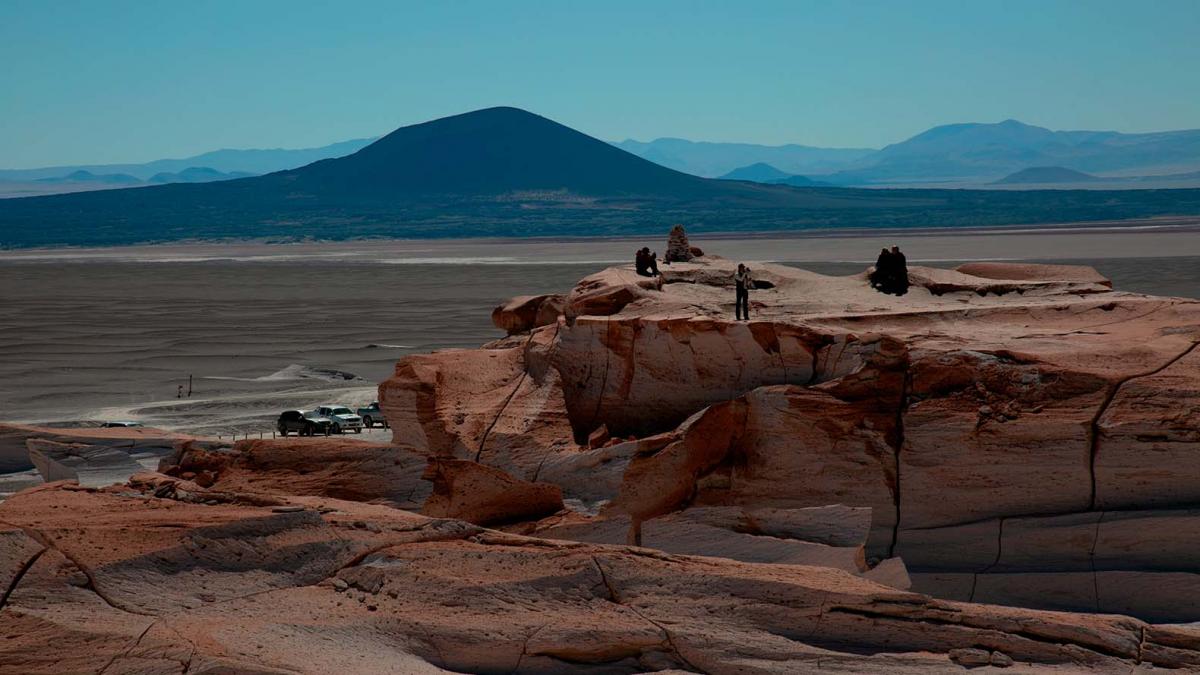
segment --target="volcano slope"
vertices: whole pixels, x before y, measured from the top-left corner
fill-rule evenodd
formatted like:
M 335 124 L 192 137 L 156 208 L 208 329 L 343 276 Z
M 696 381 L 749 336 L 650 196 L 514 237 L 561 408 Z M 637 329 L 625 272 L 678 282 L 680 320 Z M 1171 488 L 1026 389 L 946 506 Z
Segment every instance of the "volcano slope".
M 497 326 L 530 329 L 478 349 L 407 357 L 379 390 L 397 442 L 426 454 L 484 462 L 525 480 L 557 483 L 572 511 L 522 527 L 524 534 L 598 542 L 640 544 L 677 552 L 780 563 L 791 532 L 810 529 L 813 510 L 832 505 L 872 509 L 864 570 L 887 558 L 901 557 L 916 590 L 949 599 L 1075 611 L 1123 613 L 1154 621 L 1200 621 L 1200 350 L 1200 301 L 1121 293 L 1091 268 L 991 263 L 951 270 L 911 267 L 912 289 L 901 298 L 873 291 L 863 275 L 832 278 L 784 266 L 753 265 L 760 288 L 752 294 L 752 321 L 733 320 L 732 262 L 711 256 L 663 267 L 662 278 L 639 277 L 629 268 L 612 268 L 584 279 L 564 298 L 564 316 L 547 325 L 497 309 Z

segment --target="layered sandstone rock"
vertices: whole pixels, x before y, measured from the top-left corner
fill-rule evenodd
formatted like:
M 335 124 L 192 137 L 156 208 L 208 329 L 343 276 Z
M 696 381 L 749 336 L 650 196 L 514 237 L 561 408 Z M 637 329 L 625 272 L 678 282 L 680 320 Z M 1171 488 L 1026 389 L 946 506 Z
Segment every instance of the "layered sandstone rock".
M 454 518 L 481 525 L 537 519 L 563 510 L 562 490 L 556 485 L 542 482 L 530 482 L 517 479 L 498 469 L 466 460 L 432 459 L 423 477 L 432 483 L 432 492 L 421 509 L 423 514 L 435 517 Z
M 385 507 L 319 498 L 296 498 L 289 506 L 257 507 L 224 502 L 200 505 L 124 491 L 91 491 L 58 484 L 23 493 L 1 505 L 5 602 L 0 617 L 0 664 L 12 672 L 446 672 L 640 672 L 650 670 L 721 673 L 788 673 L 831 669 L 851 672 L 950 673 L 982 652 L 992 664 L 1013 664 L 1023 672 L 1123 672 L 1148 667 L 1196 667 L 1200 660 L 1192 628 L 1149 625 L 1126 617 L 1058 613 L 942 601 L 889 588 L 828 568 L 696 558 L 625 547 L 551 541 L 489 531 L 460 521 L 431 519 Z
M 944 270 L 911 266 L 912 291 L 901 299 L 872 291 L 862 275 L 829 277 L 782 266 L 754 264 L 760 283 L 749 323 L 732 321 L 734 264 L 712 256 L 664 268 L 662 278 L 644 279 L 625 267 L 589 275 L 567 296 L 564 320 L 482 350 L 409 357 L 382 387 L 398 443 L 495 466 L 523 479 L 555 482 L 580 516 L 546 526 L 565 536 L 596 541 L 647 541 L 650 522 L 661 545 L 704 554 L 686 541 L 709 523 L 692 509 L 809 509 L 835 504 L 872 509 L 868 562 L 900 554 L 921 589 L 958 598 L 972 586 L 992 601 L 1082 610 L 1129 611 L 1145 617 L 1200 621 L 1190 570 L 1152 535 L 1125 540 L 1125 555 L 1097 555 L 1097 536 L 1072 535 L 1070 547 L 1044 544 L 1063 532 L 1052 518 L 1080 519 L 1080 533 L 1112 518 L 1113 509 L 1140 511 L 1191 533 L 1200 466 L 1190 452 L 1200 439 L 1194 420 L 1196 345 L 1200 340 L 1200 302 L 1123 293 L 1090 268 L 989 263 Z M 1103 577 L 1128 590 L 1172 583 L 1183 601 L 1172 603 L 1167 593 L 1095 591 Z M 1019 535 L 1029 549 L 1020 557 L 997 561 L 997 547 Z M 588 438 L 602 429 L 611 439 L 588 448 Z M 672 521 L 679 527 L 678 544 L 662 534 Z M 723 533 L 712 551 L 734 549 Z
M 198 440 L 194 437 L 146 427 L 117 427 L 111 428 L 89 427 L 45 427 L 0 423 L 0 474 L 35 468 L 29 457 L 27 441 L 38 440 L 98 448 L 109 448 L 143 456 L 168 454 L 181 442 Z
M 532 296 L 518 296 L 495 308 L 492 313 L 493 325 L 511 335 L 524 333 L 538 327 L 554 324 L 563 313 L 565 308 L 565 297 L 557 294 L 547 294 Z
M 385 444 L 328 437 L 324 438 L 299 438 L 239 441 L 229 448 L 215 448 L 187 442 L 173 455 L 163 459 L 159 469 L 167 474 L 199 482 L 220 491 L 272 495 L 317 496 L 356 501 L 383 503 L 399 508 L 419 509 L 432 488 L 422 477 L 427 465 L 426 457 L 407 448 Z
M 38 439 L 28 439 L 26 443 L 31 461 L 45 481 L 73 480 L 85 486 L 96 487 L 125 482 L 128 478 L 145 468 L 123 450 L 103 445 L 70 444 Z

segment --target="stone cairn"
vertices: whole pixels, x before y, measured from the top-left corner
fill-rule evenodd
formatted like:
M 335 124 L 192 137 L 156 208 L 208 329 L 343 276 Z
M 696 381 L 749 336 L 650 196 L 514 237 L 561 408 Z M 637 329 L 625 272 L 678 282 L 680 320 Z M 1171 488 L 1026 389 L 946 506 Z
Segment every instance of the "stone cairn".
M 668 263 L 675 262 L 688 262 L 698 255 L 689 245 L 686 233 L 682 225 L 677 224 L 672 227 L 669 236 L 666 251 L 664 257 L 664 261 Z

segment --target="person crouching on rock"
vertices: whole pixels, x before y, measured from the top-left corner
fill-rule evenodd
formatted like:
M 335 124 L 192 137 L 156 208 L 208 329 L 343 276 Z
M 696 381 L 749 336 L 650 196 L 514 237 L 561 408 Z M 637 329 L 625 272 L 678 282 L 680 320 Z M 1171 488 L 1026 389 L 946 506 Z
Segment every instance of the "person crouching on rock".
M 660 274 L 657 265 L 657 258 L 656 253 L 651 253 L 648 247 L 644 247 L 637 251 L 635 257 L 635 265 L 637 273 L 642 276 L 656 276 Z
M 748 292 L 754 283 L 750 270 L 744 264 L 739 263 L 734 279 L 736 288 L 735 307 L 735 313 L 737 320 L 749 320 L 749 305 Z
M 888 272 L 891 262 L 891 254 L 886 247 L 881 249 L 873 270 L 869 273 L 869 282 L 871 287 L 882 292 L 885 292 L 886 283 Z
M 909 286 L 906 258 L 896 245 L 890 249 L 882 249 L 874 268 L 869 276 L 870 285 L 880 292 L 900 296 L 906 294 Z
M 893 246 L 890 252 L 891 260 L 890 277 L 889 282 L 891 287 L 890 291 L 898 296 L 906 295 L 909 285 L 906 257 L 897 246 Z

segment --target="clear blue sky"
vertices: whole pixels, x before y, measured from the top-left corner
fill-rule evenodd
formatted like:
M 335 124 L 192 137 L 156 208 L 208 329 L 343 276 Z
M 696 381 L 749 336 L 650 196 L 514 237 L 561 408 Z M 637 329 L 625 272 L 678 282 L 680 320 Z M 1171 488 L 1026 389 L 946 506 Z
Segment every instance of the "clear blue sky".
M 1053 128 L 1143 131 L 1200 127 L 1200 0 L 959 1 L 605 2 L 275 2 L 266 0 L 163 2 L 4 0 L 0 3 L 0 168 L 71 163 L 137 161 L 188 155 L 222 147 L 305 147 L 384 133 L 398 126 L 493 105 L 520 106 L 604 139 L 678 137 L 690 139 L 860 147 L 881 147 L 940 123 L 1016 119 Z

